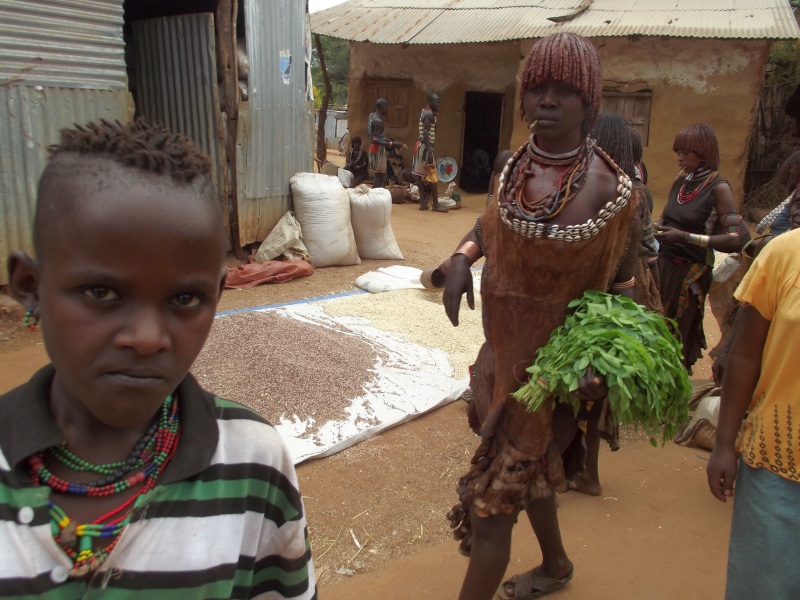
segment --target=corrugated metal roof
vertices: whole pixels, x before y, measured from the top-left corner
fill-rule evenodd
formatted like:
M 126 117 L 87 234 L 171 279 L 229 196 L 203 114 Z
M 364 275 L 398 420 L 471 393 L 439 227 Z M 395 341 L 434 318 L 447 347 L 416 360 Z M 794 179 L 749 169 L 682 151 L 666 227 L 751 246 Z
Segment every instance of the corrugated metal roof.
M 0 0 L 0 81 L 6 83 L 71 88 L 127 90 L 127 81 L 122 30 L 123 22 L 123 0 Z
M 493 42 L 542 37 L 558 31 L 569 31 L 589 37 L 609 37 L 630 35 L 738 39 L 800 39 L 800 30 L 787 0 L 635 0 L 427 0 L 350 0 L 331 8 L 310 14 L 313 33 L 355 41 L 388 44 L 448 44 Z M 577 14 L 573 19 L 556 22 L 549 19 Z M 588 3 L 588 8 L 579 12 Z

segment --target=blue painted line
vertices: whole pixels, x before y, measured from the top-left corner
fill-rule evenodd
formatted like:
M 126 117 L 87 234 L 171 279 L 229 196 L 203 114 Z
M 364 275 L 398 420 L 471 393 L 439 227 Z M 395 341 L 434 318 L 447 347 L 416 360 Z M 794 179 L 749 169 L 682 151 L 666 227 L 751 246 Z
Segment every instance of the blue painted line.
M 333 299 L 358 294 L 369 293 L 365 290 L 358 289 L 350 291 L 334 294 L 280 303 L 255 307 L 250 307 L 220 312 L 215 315 L 215 317 L 229 316 L 234 314 L 258 311 L 263 310 L 318 301 Z
M 220 312 L 214 316 L 219 317 L 242 313 L 251 312 L 281 307 L 339 298 L 357 294 L 369 293 L 361 288 L 354 290 L 328 295 L 280 303 L 255 307 L 250 307 Z M 482 266 L 473 266 L 470 271 L 477 272 L 482 271 Z

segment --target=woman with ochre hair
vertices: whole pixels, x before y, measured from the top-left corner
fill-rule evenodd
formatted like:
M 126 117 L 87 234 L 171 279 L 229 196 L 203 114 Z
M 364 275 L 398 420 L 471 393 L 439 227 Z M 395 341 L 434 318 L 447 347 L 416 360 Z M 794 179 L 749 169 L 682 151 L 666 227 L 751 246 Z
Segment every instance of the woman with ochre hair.
M 485 340 L 475 364 L 473 398 L 468 410 L 471 426 L 480 436 L 480 444 L 458 486 L 459 501 L 449 515 L 462 552 L 471 556 L 458 600 L 487 600 L 497 595 L 501 598 L 537 598 L 566 586 L 573 576 L 573 565 L 562 542 L 554 493 L 575 466 L 570 449 L 579 438 L 577 420 L 598 420 L 608 392 L 605 380 L 588 367 L 575 392 L 579 399 L 599 410 L 577 417 L 566 404 L 550 402 L 534 413 L 510 396 L 525 378 L 525 369 L 568 314 L 568 303 L 588 290 L 608 291 L 631 296 L 639 235 L 637 207 L 630 180 L 589 136 L 602 99 L 602 74 L 598 52 L 588 40 L 571 33 L 559 33 L 538 40 L 531 49 L 521 77 L 520 108 L 531 134 L 529 141 L 515 151 L 504 165 L 496 193 L 479 221 L 440 269 L 445 275 L 443 302 L 451 322 L 456 325 L 463 295 L 474 309 L 473 282 L 470 266 L 483 255 L 487 260 L 481 287 Z M 528 570 L 503 582 L 511 551 L 511 533 L 521 512 L 525 512 L 538 540 L 542 559 Z
M 658 222 L 655 236 L 660 244 L 658 264 L 661 298 L 666 316 L 676 320 L 683 345 L 683 362 L 690 374 L 695 363 L 707 347 L 703 326 L 705 299 L 711 284 L 715 250 L 728 253 L 739 252 L 744 242 L 740 230 L 740 217 L 729 183 L 719 175 L 719 148 L 716 136 L 709 125 L 701 123 L 688 126 L 676 135 L 673 146 L 681 171 L 671 188 L 666 206 Z

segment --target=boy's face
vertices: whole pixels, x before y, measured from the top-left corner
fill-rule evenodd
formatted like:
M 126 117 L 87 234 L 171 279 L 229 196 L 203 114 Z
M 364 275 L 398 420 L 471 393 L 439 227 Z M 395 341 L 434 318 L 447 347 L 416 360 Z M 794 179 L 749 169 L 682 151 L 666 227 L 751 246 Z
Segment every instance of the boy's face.
M 50 398 L 53 406 L 89 414 L 107 427 L 134 428 L 147 423 L 189 370 L 209 334 L 224 279 L 222 223 L 210 203 L 189 186 L 176 183 L 166 175 L 141 174 L 107 161 L 111 165 L 102 185 L 82 182 L 77 176 L 63 181 L 59 192 L 75 207 L 65 219 L 50 225 L 38 264 L 38 307 L 45 345 L 57 372 Z
M 354 142 L 353 140 L 352 146 L 353 150 L 357 151 L 360 150 L 361 146 L 361 141 L 359 140 L 355 140 Z

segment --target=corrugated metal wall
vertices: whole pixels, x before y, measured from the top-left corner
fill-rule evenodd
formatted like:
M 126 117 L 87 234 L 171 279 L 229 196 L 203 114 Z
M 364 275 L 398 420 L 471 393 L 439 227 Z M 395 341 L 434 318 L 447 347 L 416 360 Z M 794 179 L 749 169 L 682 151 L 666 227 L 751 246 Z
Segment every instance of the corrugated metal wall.
M 347 112 L 338 110 L 329 110 L 326 115 L 325 128 L 325 138 L 326 148 L 338 148 L 339 141 L 348 130 L 348 125 Z M 319 119 L 319 115 L 317 115 L 317 120 Z
M 305 68 L 306 32 L 305 3 L 294 0 L 245 0 L 245 16 L 249 70 L 249 101 L 242 104 L 242 115 L 247 126 L 240 129 L 245 135 L 237 141 L 245 147 L 245 165 L 237 164 L 237 169 L 243 177 L 238 180 L 240 235 L 242 244 L 263 240 L 290 205 L 289 181 L 294 173 L 312 170 L 313 150 L 309 133 L 314 119 L 306 99 L 306 73 Z
M 127 121 L 132 113 L 132 103 L 127 87 L 123 35 L 123 0 L 48 0 L 0 0 L 0 160 L 0 285 L 7 283 L 6 258 L 12 250 L 21 249 L 32 254 L 32 225 L 38 179 L 46 163 L 48 146 L 59 141 L 59 129 L 103 118 Z
M 220 168 L 224 163 L 224 149 L 222 145 L 222 129 L 217 80 L 216 45 L 214 41 L 214 19 L 210 12 L 142 21 L 133 21 L 132 26 L 134 39 L 136 108 L 148 120 L 161 124 L 171 131 L 181 133 L 190 138 L 209 155 L 216 168 L 212 173 L 214 183 L 219 190 L 221 178 Z
M 0 81 L 33 85 L 90 89 L 127 90 L 127 80 L 124 61 L 124 44 L 122 32 L 123 14 L 123 0 L 0 0 Z
M 227 214 L 227 193 L 223 186 L 225 163 L 215 53 L 215 38 L 213 16 L 209 13 L 202 13 L 132 22 L 134 42 L 136 107 L 139 113 L 150 121 L 160 123 L 172 131 L 179 132 L 189 137 L 211 157 L 213 166 L 212 179 L 220 192 L 223 211 Z

